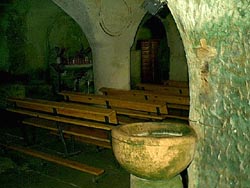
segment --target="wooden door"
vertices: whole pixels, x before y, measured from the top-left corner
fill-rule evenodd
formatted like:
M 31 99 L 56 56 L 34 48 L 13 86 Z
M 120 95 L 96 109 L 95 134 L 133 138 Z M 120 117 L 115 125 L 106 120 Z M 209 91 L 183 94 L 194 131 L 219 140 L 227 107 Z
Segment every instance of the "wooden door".
M 142 40 L 141 43 L 141 82 L 146 83 L 156 83 L 160 82 L 159 62 L 158 59 L 158 52 L 160 41 L 159 39 L 152 39 L 148 40 Z

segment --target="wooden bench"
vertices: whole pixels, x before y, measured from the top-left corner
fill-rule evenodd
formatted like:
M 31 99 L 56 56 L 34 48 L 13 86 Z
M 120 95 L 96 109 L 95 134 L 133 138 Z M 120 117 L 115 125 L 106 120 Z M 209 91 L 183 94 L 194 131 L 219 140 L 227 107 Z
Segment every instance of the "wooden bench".
M 94 106 L 74 104 L 63 102 L 58 102 L 45 100 L 26 98 L 22 98 L 8 97 L 7 101 L 9 105 L 6 109 L 7 111 L 23 115 L 22 124 L 41 128 L 49 130 L 59 135 L 62 140 L 64 145 L 66 146 L 65 143 L 64 137 L 68 135 L 76 137 L 85 142 L 104 147 L 111 148 L 111 138 L 110 134 L 113 126 L 118 125 L 118 121 L 115 110 L 95 107 Z M 94 175 L 99 175 L 103 173 L 102 169 L 96 169 L 92 172 L 88 170 L 85 171 Z M 67 147 L 65 147 L 66 155 L 68 152 Z
M 42 112 L 55 115 L 57 116 L 55 117 L 64 116 L 72 117 L 97 121 L 111 124 L 118 124 L 118 120 L 117 119 L 115 110 L 109 109 L 100 108 L 86 105 L 71 104 L 69 103 L 59 102 L 44 100 L 37 99 L 23 98 L 8 98 L 7 100 L 8 102 L 12 102 L 15 108 L 14 109 L 19 109 L 20 113 L 27 113 L 28 116 L 29 114 L 34 117 L 33 113 L 38 112 Z M 12 109 L 8 109 L 6 110 L 10 110 Z
M 136 85 L 136 89 L 141 90 L 156 92 L 162 94 L 166 95 L 183 96 L 189 96 L 189 88 L 187 87 L 181 87 L 171 86 L 156 84 L 140 83 Z
M 167 105 L 163 102 L 156 102 L 141 100 L 137 100 L 130 98 L 121 98 L 117 97 L 92 94 L 86 94 L 78 92 L 74 92 L 65 91 L 58 93 L 58 94 L 63 96 L 65 101 L 72 102 L 82 103 L 85 104 L 100 105 L 106 108 L 108 108 L 115 109 L 118 115 L 125 115 L 137 118 L 145 118 L 158 120 L 162 120 L 166 118 L 166 114 L 168 114 Z
M 166 103 L 168 107 L 178 108 L 183 109 L 187 109 L 189 108 L 189 104 L 190 102 L 189 97 L 185 96 L 181 96 L 165 95 L 164 94 L 150 91 L 134 90 L 127 90 L 117 89 L 111 88 L 103 87 L 99 89 L 104 95 L 109 96 L 119 96 L 120 98 L 125 97 L 129 98 L 133 98 L 137 100 L 141 100 L 154 101 L 152 102 L 158 101 L 162 101 Z
M 171 118 L 187 120 L 189 119 L 187 117 L 177 116 L 168 113 L 168 109 L 165 101 L 150 100 L 146 100 L 140 95 L 129 95 L 132 93 L 127 93 L 128 91 L 116 89 L 112 90 L 118 91 L 118 93 L 110 95 L 95 95 L 85 94 L 77 92 L 60 92 L 59 94 L 63 95 L 65 100 L 73 102 L 82 103 L 102 105 L 106 105 L 106 107 L 110 107 L 116 110 L 118 115 L 125 115 L 137 118 L 142 118 L 154 120 L 164 120 L 168 118 Z M 167 108 L 167 111 L 164 109 Z
M 187 116 L 189 109 L 189 104 L 190 102 L 189 97 L 185 96 L 181 96 L 165 95 L 161 93 L 151 92 L 152 91 L 134 90 L 126 90 L 118 89 L 103 87 L 104 88 L 100 88 L 100 90 L 103 94 L 107 96 L 114 97 L 116 96 L 120 98 L 130 99 L 137 100 L 143 100 L 153 102 L 162 102 L 166 104 L 168 109 L 168 114 L 166 118 L 171 116 L 169 115 L 173 115 L 173 119 L 175 117 L 178 119 L 183 119 L 188 120 Z M 182 113 L 184 112 L 184 115 L 179 115 L 175 116 L 175 114 L 171 114 L 171 111 L 176 111 L 176 110 Z

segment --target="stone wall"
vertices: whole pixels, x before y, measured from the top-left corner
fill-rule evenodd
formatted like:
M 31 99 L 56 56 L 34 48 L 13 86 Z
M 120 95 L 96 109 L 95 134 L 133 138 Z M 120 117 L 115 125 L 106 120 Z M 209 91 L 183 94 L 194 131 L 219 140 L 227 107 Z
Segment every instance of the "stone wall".
M 199 134 L 200 139 L 195 158 L 189 170 L 190 178 L 190 187 L 195 188 L 205 187 L 232 188 L 238 187 L 243 188 L 249 187 L 250 181 L 249 152 L 249 127 L 250 113 L 249 102 L 250 98 L 249 91 L 250 82 L 249 75 L 250 71 L 249 56 L 250 14 L 248 10 L 249 1 L 225 0 L 218 1 L 214 0 L 201 0 L 177 1 L 169 0 L 168 4 L 176 22 L 182 37 L 188 60 L 191 101 L 191 107 L 190 116 L 191 124 Z M 202 39 L 206 39 L 207 44 Z
M 17 82 L 26 85 L 32 85 L 26 88 L 37 87 L 51 87 L 51 85 L 56 92 L 58 87 L 58 75 L 51 65 L 56 63 L 57 57 L 57 53 L 56 48 L 65 49 L 64 58 L 71 59 L 79 54 L 79 51 L 83 48 L 85 50 L 89 48 L 88 42 L 84 34 L 78 24 L 62 10 L 50 0 L 39 1 L 33 0 L 17 0 L 15 1 L 6 1 L 3 10 L 3 15 L 0 19 L 0 83 L 8 84 L 12 84 Z M 72 78 L 70 74 L 64 74 L 64 83 L 67 83 L 68 88 L 74 88 L 74 83 L 76 79 L 76 75 Z M 6 75 L 17 79 L 8 80 Z M 43 90 L 38 90 L 36 94 L 38 94 Z M 41 92 L 41 97 L 43 97 L 45 93 Z
M 188 81 L 188 72 L 187 61 L 182 41 L 177 27 L 176 28 L 176 24 L 171 14 L 169 14 L 166 19 L 163 22 L 167 31 L 168 45 L 170 49 L 170 64 L 169 79 L 172 80 L 184 81 Z

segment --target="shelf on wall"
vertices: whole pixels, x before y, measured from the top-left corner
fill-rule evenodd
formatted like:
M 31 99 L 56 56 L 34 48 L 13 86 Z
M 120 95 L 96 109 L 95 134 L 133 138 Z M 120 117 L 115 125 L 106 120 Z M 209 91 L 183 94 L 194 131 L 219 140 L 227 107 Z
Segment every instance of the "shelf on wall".
M 90 68 L 94 65 L 92 64 L 71 64 L 67 65 L 64 65 L 64 68 L 69 69 L 85 68 Z

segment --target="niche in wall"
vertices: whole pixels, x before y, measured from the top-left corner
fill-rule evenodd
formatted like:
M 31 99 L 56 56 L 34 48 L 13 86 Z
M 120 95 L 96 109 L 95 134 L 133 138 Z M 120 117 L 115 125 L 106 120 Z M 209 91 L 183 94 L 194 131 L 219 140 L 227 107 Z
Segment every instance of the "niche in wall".
M 138 28 L 135 38 L 134 43 L 131 49 L 131 88 L 135 87 L 136 84 L 140 82 L 149 83 L 155 83 L 160 84 L 167 80 L 188 81 L 188 73 L 186 59 L 183 44 L 176 25 L 172 16 L 167 6 L 164 6 L 156 15 L 152 15 L 147 13 L 142 20 Z
M 56 18 L 53 24 L 48 28 L 47 32 L 49 55 L 50 59 L 49 62 L 49 66 L 51 70 L 51 81 L 56 91 L 65 90 L 71 90 L 89 93 L 93 91 L 93 82 L 92 59 L 92 54 L 90 46 L 86 37 L 76 22 L 66 14 L 62 14 Z

